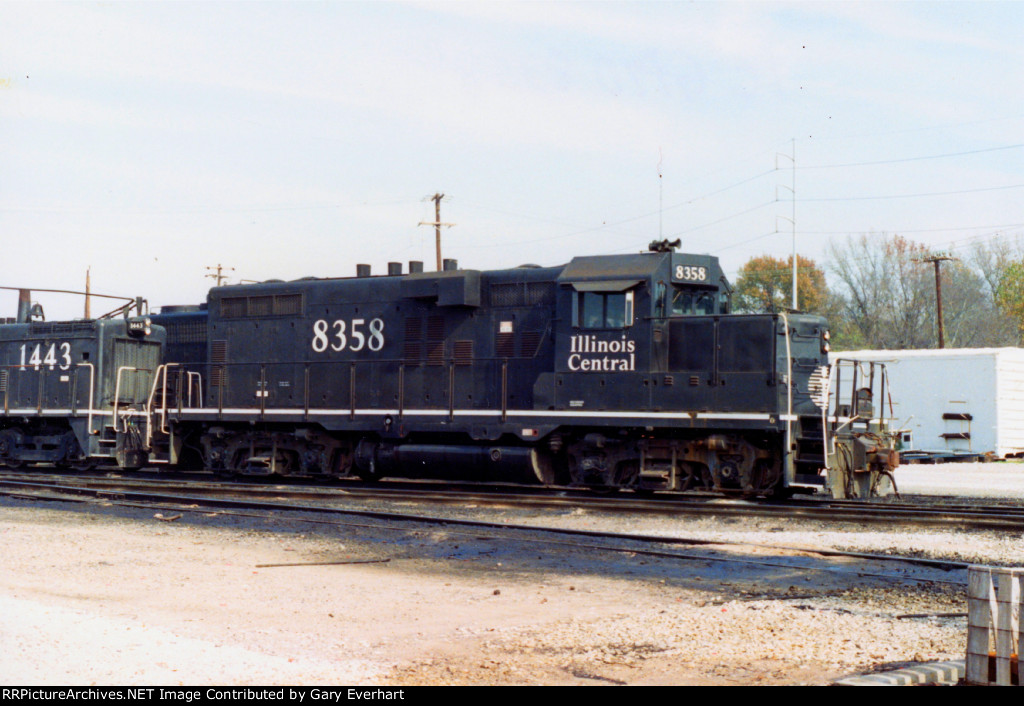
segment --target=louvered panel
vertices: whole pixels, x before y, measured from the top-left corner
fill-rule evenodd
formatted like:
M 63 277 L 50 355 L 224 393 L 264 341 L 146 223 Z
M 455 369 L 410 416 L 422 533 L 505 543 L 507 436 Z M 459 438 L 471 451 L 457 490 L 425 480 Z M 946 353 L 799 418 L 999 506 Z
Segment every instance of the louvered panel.
M 420 340 L 422 337 L 422 319 L 417 317 L 407 317 L 405 320 L 405 340 Z
M 495 348 L 496 355 L 499 357 L 514 357 L 515 353 L 515 342 L 513 333 L 498 333 L 496 337 Z
M 445 345 L 443 340 L 441 341 L 431 341 L 427 343 L 427 365 L 442 365 L 444 362 L 444 357 Z
M 444 317 L 438 316 L 429 316 L 427 322 L 427 341 L 443 341 L 445 337 L 445 321 Z
M 427 318 L 426 336 L 427 362 L 430 365 L 440 365 L 444 363 L 445 353 L 445 321 L 444 317 L 438 316 L 431 316 Z
M 531 358 L 536 355 L 542 340 L 542 333 L 538 331 L 524 331 L 521 333 L 520 348 L 520 356 Z
M 403 356 L 406 362 L 413 364 L 419 363 L 422 356 L 422 343 L 417 340 L 405 340 L 404 345 Z
M 455 365 L 471 365 L 473 360 L 473 340 L 456 340 L 453 345 L 453 357 Z
M 211 342 L 211 363 L 224 363 L 227 359 L 227 340 L 215 340 Z M 225 366 L 212 366 L 210 373 L 210 383 L 212 387 L 220 387 L 226 385 L 227 372 Z

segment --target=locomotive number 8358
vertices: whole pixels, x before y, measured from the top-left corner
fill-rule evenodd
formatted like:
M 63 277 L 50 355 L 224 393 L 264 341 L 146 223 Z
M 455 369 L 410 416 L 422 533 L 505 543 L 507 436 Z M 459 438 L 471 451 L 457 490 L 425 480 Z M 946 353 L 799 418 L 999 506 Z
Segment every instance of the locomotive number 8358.
M 578 257 L 558 267 L 525 266 L 495 271 L 461 270 L 450 260 L 440 272 L 424 272 L 421 263 L 390 264 L 387 275 L 373 276 L 361 265 L 356 276 L 214 287 L 201 305 L 167 307 L 130 329 L 114 322 L 18 323 L 0 327 L 0 342 L 6 354 L 4 427 L 0 434 L 0 459 L 10 464 L 32 461 L 81 464 L 113 459 L 124 465 L 200 466 L 230 473 L 326 477 L 437 476 L 456 470 L 472 478 L 611 488 L 688 490 L 693 488 L 775 495 L 827 485 L 838 495 L 867 495 L 885 491 L 895 459 L 871 404 L 885 375 L 872 369 L 830 384 L 827 322 L 819 316 L 799 313 L 730 314 L 730 288 L 715 257 L 676 252 L 664 241 L 640 254 Z M 112 340 L 87 360 L 73 336 Z M 851 400 L 841 405 L 837 394 L 846 388 Z M 63 383 L 70 392 L 50 395 Z

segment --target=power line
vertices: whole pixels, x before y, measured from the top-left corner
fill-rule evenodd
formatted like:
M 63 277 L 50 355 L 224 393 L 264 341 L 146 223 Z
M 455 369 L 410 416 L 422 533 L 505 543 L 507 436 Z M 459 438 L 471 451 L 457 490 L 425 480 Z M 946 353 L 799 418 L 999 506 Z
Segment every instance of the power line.
M 971 230 L 990 230 L 1012 228 L 1024 228 L 1024 223 L 966 226 L 947 228 L 936 228 L 914 229 L 895 228 L 890 230 L 895 233 L 930 233 L 951 232 Z M 862 230 L 856 231 L 800 231 L 801 234 L 810 235 L 861 235 L 866 234 L 885 235 L 885 233 L 866 233 Z
M 773 204 L 778 203 L 778 198 L 773 200 L 763 203 L 738 213 L 707 223 L 684 230 L 672 233 L 667 237 L 672 238 L 687 234 L 734 219 Z
M 892 195 L 880 196 L 840 197 L 806 198 L 801 200 L 805 202 L 836 202 L 870 200 L 877 200 L 942 196 L 968 194 L 1024 188 L 1024 184 L 1012 185 L 965 190 Z
M 723 187 L 675 204 L 665 207 L 659 211 L 648 212 L 621 220 L 554 236 L 502 244 L 507 245 L 523 245 L 562 239 L 577 236 L 652 217 L 660 213 L 692 204 L 757 180 L 778 171 L 777 167 L 761 172 Z M 1024 143 L 985 149 L 887 160 L 825 165 L 798 166 L 794 169 L 835 168 L 875 165 L 930 160 L 1013 149 L 1024 147 Z M 1024 184 L 968 190 L 881 196 L 805 198 L 800 200 L 807 202 L 833 202 L 933 197 L 1022 188 Z M 750 213 L 778 201 L 777 199 L 714 221 L 671 233 L 668 237 L 680 237 Z M 854 233 L 850 231 L 798 231 L 798 234 L 841 235 Z M 975 227 L 952 229 L 926 229 L 916 230 L 900 229 L 900 232 L 939 232 L 945 230 L 968 230 Z M 490 210 L 541 221 L 545 219 L 520 213 L 512 214 L 495 209 Z M 765 234 L 749 241 L 744 241 L 720 249 L 726 249 L 764 238 L 772 234 Z M 502 247 L 488 244 L 470 247 Z M 979 226 L 984 227 L 1017 227 L 1011 226 Z
M 925 132 L 947 130 L 953 128 L 965 127 L 1004 121 L 1021 119 L 1024 115 L 1011 115 L 995 118 L 986 118 L 977 120 L 954 123 L 946 123 L 915 128 L 878 131 L 829 136 L 820 136 L 809 138 L 799 138 L 803 141 L 838 141 L 869 138 Z
M 811 169 L 823 169 L 878 165 L 900 163 L 930 160 L 1000 151 L 1024 147 L 1024 143 L 976 150 L 925 156 L 887 160 L 871 161 L 852 163 L 829 164 L 821 165 L 806 165 L 801 167 L 802 170 Z
M 776 230 L 755 237 L 753 238 L 735 243 L 718 248 L 715 252 L 719 253 L 726 250 L 755 242 L 774 235 L 778 235 L 780 231 Z

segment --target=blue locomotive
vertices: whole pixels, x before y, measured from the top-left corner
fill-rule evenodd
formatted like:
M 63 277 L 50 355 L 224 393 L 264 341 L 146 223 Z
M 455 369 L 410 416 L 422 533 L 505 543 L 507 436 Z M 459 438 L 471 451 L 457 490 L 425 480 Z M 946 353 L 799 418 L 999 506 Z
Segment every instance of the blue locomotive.
M 445 476 L 455 469 L 468 478 L 605 488 L 736 491 L 776 495 L 828 485 L 836 496 L 880 493 L 898 460 L 880 432 L 875 374 L 847 374 L 842 385 L 853 402 L 827 413 L 830 396 L 827 323 L 815 314 L 730 314 L 730 286 L 714 256 L 676 253 L 671 243 L 659 242 L 640 254 L 576 257 L 566 265 L 486 271 L 460 269 L 450 260 L 441 271 L 425 272 L 421 263 L 390 264 L 386 275 L 372 276 L 367 265 L 358 265 L 356 276 L 214 287 L 202 305 L 170 307 L 145 317 L 47 323 L 20 312 L 18 321 L 0 325 L 0 387 L 5 405 L 0 420 L 0 463 L 12 466 L 38 462 L 82 466 L 103 462 L 133 468 L 145 463 L 211 469 L 233 474 L 273 474 L 318 477 Z
M 368 266 L 359 266 L 355 277 L 223 286 L 211 289 L 205 310 L 161 312 L 152 322 L 167 329 L 168 341 L 185 340 L 179 331 L 188 326 L 197 343 L 205 334 L 205 348 L 168 362 L 158 376 L 158 404 L 151 409 L 153 458 L 173 464 L 194 463 L 230 472 L 317 476 L 433 476 L 460 467 L 473 477 L 609 488 L 728 489 L 764 494 L 822 485 L 827 441 L 822 401 L 813 392 L 828 375 L 826 320 L 809 314 L 731 315 L 730 287 L 715 257 L 678 253 L 666 243 L 653 243 L 650 253 L 576 258 L 564 266 L 482 271 L 458 269 L 451 260 L 442 271 L 424 272 L 421 263 L 390 264 L 388 274 L 371 277 Z
M 0 464 L 15 468 L 30 463 L 44 463 L 64 467 L 86 468 L 101 463 L 115 463 L 121 467 L 136 468 L 148 463 L 148 407 L 157 369 L 163 362 L 164 331 L 142 316 L 128 317 L 131 304 L 120 311 L 125 316 L 63 322 L 46 322 L 40 305 L 30 303 L 31 291 L 21 290 L 18 317 L 0 325 L 0 395 L 4 406 L 0 415 Z M 142 310 L 142 300 L 135 300 L 136 311 Z

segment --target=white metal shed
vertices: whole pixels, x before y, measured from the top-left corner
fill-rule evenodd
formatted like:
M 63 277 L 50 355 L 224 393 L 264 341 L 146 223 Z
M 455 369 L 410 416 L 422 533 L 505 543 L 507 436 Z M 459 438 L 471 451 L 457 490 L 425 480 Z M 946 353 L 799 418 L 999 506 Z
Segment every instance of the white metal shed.
M 894 423 L 910 432 L 910 438 L 904 438 L 904 447 L 930 451 L 968 451 L 978 453 L 992 453 L 998 457 L 1024 453 L 1024 348 L 980 348 L 975 349 L 907 350 L 867 350 L 830 353 L 830 360 L 847 359 L 885 362 L 888 373 Z M 888 400 L 884 408 L 888 414 Z

